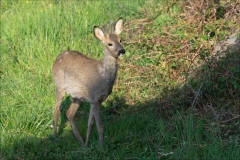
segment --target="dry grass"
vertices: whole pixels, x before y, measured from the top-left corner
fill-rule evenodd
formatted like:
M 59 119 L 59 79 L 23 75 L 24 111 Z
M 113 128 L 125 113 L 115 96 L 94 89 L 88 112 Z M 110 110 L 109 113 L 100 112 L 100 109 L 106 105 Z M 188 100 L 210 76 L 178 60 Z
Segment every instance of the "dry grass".
M 168 9 L 178 5 L 173 1 L 169 1 L 165 7 L 161 8 L 156 7 L 157 4 L 152 3 L 153 8 L 148 7 L 142 9 L 147 18 L 127 22 L 125 41 L 130 53 L 135 54 L 124 62 L 120 62 L 122 74 L 118 77 L 115 89 L 117 93 L 124 91 L 125 95 L 124 103 L 131 106 L 144 104 L 144 106 L 156 106 L 158 113 L 167 112 L 175 108 L 187 110 L 192 107 L 196 116 L 201 117 L 205 116 L 209 118 L 209 123 L 218 124 L 223 128 L 223 135 L 230 132 L 236 133 L 240 128 L 229 129 L 237 125 L 239 120 L 239 105 L 240 107 L 239 94 L 240 83 L 239 76 L 239 68 L 240 54 L 239 50 L 226 51 L 225 57 L 220 53 L 213 52 L 216 45 L 230 35 L 240 29 L 238 24 L 240 20 L 239 15 L 240 6 L 238 1 L 230 3 L 207 1 L 181 1 L 180 4 L 182 11 L 180 15 L 175 15 Z M 166 19 L 167 15 L 175 17 L 170 19 Z M 219 76 L 223 76 L 223 81 L 219 80 Z M 226 122 L 230 127 L 226 127 Z M 151 13 L 154 10 L 155 15 Z M 137 54 L 141 52 L 145 54 Z

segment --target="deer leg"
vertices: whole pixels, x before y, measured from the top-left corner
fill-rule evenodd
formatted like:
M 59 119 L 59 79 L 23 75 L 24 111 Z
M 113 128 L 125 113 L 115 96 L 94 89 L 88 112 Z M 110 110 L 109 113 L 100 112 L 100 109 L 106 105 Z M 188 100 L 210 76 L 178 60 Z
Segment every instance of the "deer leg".
M 91 107 L 93 111 L 94 117 L 96 122 L 97 130 L 98 130 L 100 145 L 102 149 L 103 147 L 103 127 L 102 122 L 100 116 L 100 103 L 98 102 L 91 104 Z
M 81 101 L 77 99 L 73 99 L 69 109 L 68 110 L 66 114 L 69 121 L 71 125 L 73 131 L 76 137 L 81 144 L 82 148 L 83 147 L 85 146 L 82 138 L 77 128 L 76 122 L 75 122 L 74 118 L 78 108 L 79 108 L 79 106 L 81 102 Z
M 91 106 L 88 120 L 88 128 L 87 132 L 86 143 L 85 142 L 86 146 L 88 145 L 90 136 L 92 129 L 94 121 L 94 117 L 92 104 Z
M 56 89 L 56 94 L 57 98 L 56 99 L 56 103 L 54 113 L 53 128 L 53 132 L 55 137 L 57 134 L 57 130 L 58 120 L 60 113 L 60 106 L 62 102 L 62 100 L 65 94 L 65 91 L 64 90 Z

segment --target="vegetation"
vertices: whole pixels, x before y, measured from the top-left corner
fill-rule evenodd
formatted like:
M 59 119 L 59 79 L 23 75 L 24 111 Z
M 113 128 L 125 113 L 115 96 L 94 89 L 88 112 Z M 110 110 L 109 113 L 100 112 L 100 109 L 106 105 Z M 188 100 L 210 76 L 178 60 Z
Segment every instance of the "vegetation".
M 240 155 L 240 66 L 240 50 L 228 49 L 224 52 L 212 52 L 215 45 L 239 29 L 239 6 L 235 0 L 228 3 L 221 1 L 190 1 L 192 2 L 158 0 L 146 1 L 142 0 L 134 1 L 87 1 L 67 0 L 26 1 L 2 0 L 1 5 L 1 36 L 0 81 L 1 85 L 0 132 L 1 138 L 0 147 L 0 159 L 237 159 Z M 104 150 L 100 150 L 97 131 L 93 130 L 89 147 L 82 150 L 73 133 L 65 115 L 70 103 L 69 96 L 65 97 L 61 107 L 60 135 L 56 138 L 52 136 L 52 124 L 55 99 L 55 88 L 51 72 L 51 67 L 58 54 L 67 49 L 78 50 L 89 56 L 100 60 L 103 56 L 101 44 L 93 37 L 93 26 L 112 20 L 116 20 L 122 16 L 125 21 L 125 31 L 123 37 L 123 45 L 127 51 L 126 55 L 119 60 L 119 69 L 117 78 L 112 94 L 102 106 L 101 114 L 104 126 L 104 137 L 105 143 Z M 85 103 L 79 108 L 76 117 L 79 129 L 83 137 L 86 135 L 89 104 Z

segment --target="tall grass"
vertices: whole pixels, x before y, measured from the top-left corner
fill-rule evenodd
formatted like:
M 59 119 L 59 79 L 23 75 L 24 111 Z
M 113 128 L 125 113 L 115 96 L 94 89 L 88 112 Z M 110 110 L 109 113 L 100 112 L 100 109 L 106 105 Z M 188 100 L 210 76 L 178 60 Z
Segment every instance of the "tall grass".
M 55 101 L 55 95 L 54 86 L 52 81 L 51 66 L 56 56 L 64 50 L 71 49 L 80 51 L 92 57 L 100 59 L 103 52 L 99 42 L 95 40 L 92 31 L 94 26 L 112 19 L 114 20 L 120 17 L 127 17 L 128 10 L 137 11 L 136 6 L 140 6 L 144 3 L 140 1 L 124 1 L 120 2 L 114 1 L 94 1 L 96 2 L 86 1 L 83 2 L 77 1 L 1 1 L 2 10 L 1 19 L 1 104 L 1 149 L 10 151 L 13 143 L 29 136 L 43 137 L 51 134 L 52 112 Z
M 159 45 L 152 48 L 149 43 L 141 41 L 136 45 L 129 42 L 136 37 L 148 40 L 162 34 L 162 27 L 177 23 L 173 16 L 180 13 L 181 7 L 176 4 L 167 7 L 168 1 L 161 0 L 155 1 L 134 0 L 130 1 L 79 1 L 75 0 L 63 1 L 59 0 L 49 1 L 1 1 L 1 21 L 0 80 L 1 86 L 0 129 L 1 141 L 0 146 L 1 150 L 0 157 L 4 159 L 169 159 L 237 159 L 239 155 L 239 138 L 224 139 L 220 128 L 210 126 L 207 117 L 196 116 L 193 109 L 187 110 L 189 102 L 173 105 L 174 107 L 166 111 L 159 110 L 160 101 L 158 97 L 163 97 L 163 93 L 168 91 L 167 85 L 175 86 L 175 82 L 170 81 L 165 74 L 164 69 L 174 71 L 175 66 L 166 66 L 167 62 L 165 58 L 167 49 Z M 55 90 L 51 72 L 51 66 L 58 54 L 67 49 L 78 50 L 91 57 L 98 59 L 102 58 L 103 49 L 98 41 L 93 37 L 93 26 L 123 17 L 126 22 L 147 17 L 156 18 L 151 27 L 142 25 L 146 32 L 143 36 L 141 31 L 136 32 L 140 27 L 130 28 L 127 23 L 126 39 L 123 34 L 123 44 L 127 52 L 125 57 L 120 60 L 120 68 L 114 90 L 108 101 L 103 104 L 102 111 L 102 116 L 104 127 L 105 151 L 99 149 L 98 135 L 95 128 L 92 134 L 89 147 L 83 150 L 79 145 L 64 114 L 69 106 L 70 100 L 66 97 L 62 106 L 61 122 L 59 124 L 61 134 L 56 138 L 52 137 L 52 130 L 53 108 L 55 101 Z M 89 105 L 85 102 L 77 112 L 76 119 L 80 132 L 85 137 Z M 150 50 L 158 48 L 158 54 L 154 55 L 148 54 Z M 178 37 L 186 37 L 186 35 L 176 30 Z M 166 97 L 167 101 L 171 101 L 170 97 Z M 162 15 L 155 17 L 157 12 Z M 165 14 L 166 9 L 170 12 Z

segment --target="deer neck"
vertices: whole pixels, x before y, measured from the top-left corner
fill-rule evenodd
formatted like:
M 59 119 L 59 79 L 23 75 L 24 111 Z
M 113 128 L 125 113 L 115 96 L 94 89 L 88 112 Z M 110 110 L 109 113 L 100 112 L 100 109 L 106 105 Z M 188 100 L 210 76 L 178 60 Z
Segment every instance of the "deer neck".
M 103 75 L 107 80 L 111 82 L 115 80 L 116 75 L 118 68 L 118 61 L 116 57 L 111 56 L 111 53 L 107 52 L 105 52 L 105 53 L 102 64 L 104 70 Z

